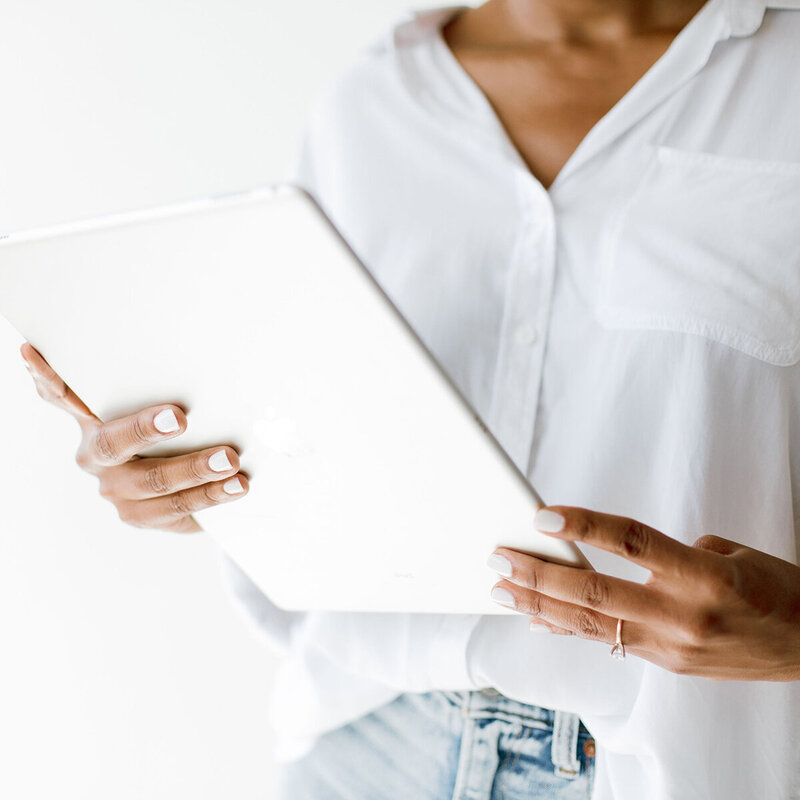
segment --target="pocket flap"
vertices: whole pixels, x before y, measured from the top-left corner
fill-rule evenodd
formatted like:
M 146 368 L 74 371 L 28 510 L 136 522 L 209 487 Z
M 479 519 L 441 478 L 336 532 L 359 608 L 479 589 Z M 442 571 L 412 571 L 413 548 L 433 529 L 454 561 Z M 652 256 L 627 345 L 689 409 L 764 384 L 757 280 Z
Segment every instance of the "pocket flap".
M 700 335 L 776 365 L 789 366 L 800 361 L 800 164 L 768 162 L 681 151 L 660 145 L 635 194 L 609 230 L 603 259 L 598 306 L 599 322 L 610 328 L 665 330 Z

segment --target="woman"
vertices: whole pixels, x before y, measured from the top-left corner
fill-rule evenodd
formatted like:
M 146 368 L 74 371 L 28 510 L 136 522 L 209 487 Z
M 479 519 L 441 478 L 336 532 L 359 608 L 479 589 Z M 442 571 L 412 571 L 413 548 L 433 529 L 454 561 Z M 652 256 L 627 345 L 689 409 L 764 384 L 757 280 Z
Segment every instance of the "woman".
M 800 136 L 799 3 L 756 0 L 492 0 L 477 9 L 448 8 L 420 14 L 396 26 L 331 87 L 311 116 L 292 178 L 310 190 L 443 364 L 514 460 L 546 497 L 568 504 L 537 513 L 535 526 L 551 535 L 590 544 L 598 575 L 552 565 L 504 548 L 486 556 L 499 577 L 492 597 L 520 612 L 517 616 L 282 613 L 229 563 L 232 586 L 267 636 L 287 651 L 272 698 L 285 798 L 622 798 L 800 798 L 800 573 L 795 522 L 800 514 Z M 77 462 L 99 477 L 101 492 L 131 524 L 187 532 L 201 529 L 192 513 L 248 491 L 231 447 L 173 459 L 135 458 L 152 442 L 181 434 L 187 419 L 175 405 L 154 407 L 102 425 L 28 344 L 22 346 L 41 394 L 76 415 L 84 432 Z

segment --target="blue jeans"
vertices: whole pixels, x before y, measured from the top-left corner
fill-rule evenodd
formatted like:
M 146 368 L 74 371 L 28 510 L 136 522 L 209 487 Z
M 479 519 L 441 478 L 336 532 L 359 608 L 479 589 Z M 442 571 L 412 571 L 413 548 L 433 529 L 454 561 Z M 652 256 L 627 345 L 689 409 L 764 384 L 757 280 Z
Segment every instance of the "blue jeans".
M 283 765 L 279 773 L 279 800 L 516 800 L 586 800 L 591 797 L 594 766 L 594 743 L 586 727 L 573 715 L 520 703 L 489 689 L 480 691 L 405 693 L 381 708 L 320 738 L 311 752 L 299 760 Z

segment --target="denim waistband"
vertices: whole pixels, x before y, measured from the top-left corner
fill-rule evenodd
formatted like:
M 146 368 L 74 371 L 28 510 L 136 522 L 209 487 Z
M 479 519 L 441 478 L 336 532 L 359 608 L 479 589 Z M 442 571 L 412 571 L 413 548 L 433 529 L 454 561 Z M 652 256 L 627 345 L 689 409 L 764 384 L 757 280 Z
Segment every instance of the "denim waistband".
M 554 727 L 557 711 L 524 703 L 505 696 L 494 689 L 484 689 L 469 691 L 441 691 L 437 692 L 450 703 L 460 709 L 463 715 L 475 719 L 495 717 L 518 723 L 529 727 L 550 728 Z M 589 736 L 590 732 L 581 721 L 578 734 Z

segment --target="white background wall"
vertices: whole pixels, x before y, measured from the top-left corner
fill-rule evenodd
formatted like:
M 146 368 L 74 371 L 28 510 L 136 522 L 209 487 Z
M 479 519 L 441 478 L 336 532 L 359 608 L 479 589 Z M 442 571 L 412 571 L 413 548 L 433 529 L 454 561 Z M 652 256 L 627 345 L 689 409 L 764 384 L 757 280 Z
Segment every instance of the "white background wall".
M 52 798 L 138 800 L 272 797 L 271 739 L 265 708 L 275 659 L 241 624 L 219 581 L 214 545 L 202 536 L 184 536 L 126 528 L 96 492 L 96 480 L 73 465 L 79 430 L 73 421 L 39 399 L 17 353 L 22 339 L 0 318 L 0 503 L 0 797 L 16 800 Z M 0 232 L 244 188 L 280 178 L 311 96 L 354 52 L 407 6 L 402 0 L 347 0 L 343 3 L 260 0 L 6 0 L 0 8 Z

